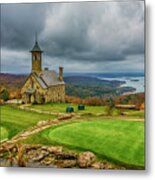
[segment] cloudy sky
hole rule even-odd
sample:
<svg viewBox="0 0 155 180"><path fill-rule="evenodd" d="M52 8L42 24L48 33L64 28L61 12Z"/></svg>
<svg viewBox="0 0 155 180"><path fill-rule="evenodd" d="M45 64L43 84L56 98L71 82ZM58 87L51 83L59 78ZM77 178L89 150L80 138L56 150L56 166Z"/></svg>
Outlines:
<svg viewBox="0 0 155 180"><path fill-rule="evenodd" d="M72 3L53 3L31 4L2 4L1 9L1 72L16 73L29 73L31 70L31 55L29 51L32 49L35 39L35 32L38 32L38 42L43 51L43 67L49 66L52 69L57 69L59 65L64 66L66 72L138 72L144 72L144 1L128 1L122 2L116 1L118 2L94 2Z"/></svg>

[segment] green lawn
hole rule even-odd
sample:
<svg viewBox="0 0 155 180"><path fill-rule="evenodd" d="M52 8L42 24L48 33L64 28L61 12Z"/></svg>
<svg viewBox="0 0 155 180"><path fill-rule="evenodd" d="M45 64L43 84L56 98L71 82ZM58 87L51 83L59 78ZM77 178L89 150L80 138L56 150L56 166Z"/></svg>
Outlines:
<svg viewBox="0 0 155 180"><path fill-rule="evenodd" d="M85 110L79 111L78 109L78 105L74 104L66 103L47 103L49 104L39 105L33 105L29 107L32 108L33 108L45 111L58 112L60 112L65 113L66 111L66 107L70 106L74 108L74 112L79 113L105 113L105 112L107 108L106 106L85 106Z"/></svg>
<svg viewBox="0 0 155 180"><path fill-rule="evenodd" d="M49 145L54 144L58 144L63 145L68 148L71 148L78 151L85 151L89 150L95 153L99 158L113 161L118 163L122 163L127 165L144 168L144 121L110 120L96 120L95 116L93 121L86 121L65 123L57 126L52 127L41 132L33 135L21 142L26 143L32 143ZM12 137L21 131L36 124L39 121L53 119L57 116L38 113L23 110L6 105L4 106L0 106L1 114L0 113L1 123L1 140ZM65 108L70 104L60 104L56 104L35 105L31 106L37 109L41 109L45 111L60 112L65 112ZM81 111L87 113L102 113L106 112L106 106L86 106L86 110ZM145 112L133 111L127 111L129 116L132 114L135 114L131 116L141 116ZM77 105L72 105L77 113ZM118 114L114 108L113 112L114 116Z"/></svg>
<svg viewBox="0 0 155 180"><path fill-rule="evenodd" d="M34 143L51 144L59 144L64 145L67 147L83 151L89 150L97 154L99 158L110 160L114 162L121 163L126 165L144 168L144 122L132 121L126 121L104 120L97 120L95 121L84 121L72 123L63 124L56 127L50 128L39 133L29 138L26 142L28 143L33 141Z"/></svg>
<svg viewBox="0 0 155 180"><path fill-rule="evenodd" d="M1 140L5 138L6 138L7 135L9 139L19 132L25 129L34 125L38 122L42 120L46 120L55 118L55 116L43 114L21 110L17 108L6 105L4 106L0 106L1 114L0 113L1 125L1 130L2 128L1 135ZM8 135L5 134L9 133L8 134Z"/></svg>
<svg viewBox="0 0 155 180"><path fill-rule="evenodd" d="M1 136L0 140L3 140L8 138L8 130L6 128L2 127L0 127L0 138Z"/></svg>
<svg viewBox="0 0 155 180"><path fill-rule="evenodd" d="M132 116L137 117L144 118L144 111L132 110L124 110L124 113L128 116Z"/></svg>
<svg viewBox="0 0 155 180"><path fill-rule="evenodd" d="M78 109L78 105L66 103L47 103L49 104L39 105L33 105L29 107L32 108L44 111L48 111L55 112L60 113L58 112L65 113L66 111L66 107L70 106L74 108L74 112L77 113L83 113L85 114L90 113L95 115L96 114L109 115L109 108L106 106L91 106L85 105L85 110L79 111ZM144 111L132 110L121 110L122 112L126 112L128 116L140 117L143 118L144 116ZM110 115L115 116L120 115L120 110L119 110L115 108L114 107L111 111Z"/></svg>

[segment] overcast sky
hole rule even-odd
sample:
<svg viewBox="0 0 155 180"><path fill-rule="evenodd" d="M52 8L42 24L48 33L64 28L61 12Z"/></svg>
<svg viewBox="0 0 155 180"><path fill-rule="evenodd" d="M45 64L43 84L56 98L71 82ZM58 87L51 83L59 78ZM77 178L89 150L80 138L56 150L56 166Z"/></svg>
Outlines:
<svg viewBox="0 0 155 180"><path fill-rule="evenodd" d="M65 72L144 72L144 1L118 2L94 2L72 3L54 3L32 4L6 4L1 7L1 58L1 72L16 73L29 73L31 70L31 55L29 51L32 49L35 41L35 33L37 30L39 44L43 51L43 67L49 66L52 69L57 69L60 65L65 67Z"/></svg>

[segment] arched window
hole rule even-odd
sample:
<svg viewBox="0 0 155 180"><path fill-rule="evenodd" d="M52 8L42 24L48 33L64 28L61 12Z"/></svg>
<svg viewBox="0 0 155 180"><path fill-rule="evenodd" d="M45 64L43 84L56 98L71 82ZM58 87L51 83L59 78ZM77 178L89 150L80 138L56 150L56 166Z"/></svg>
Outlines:
<svg viewBox="0 0 155 180"><path fill-rule="evenodd" d="M38 54L38 60L41 60L41 54Z"/></svg>
<svg viewBox="0 0 155 180"><path fill-rule="evenodd" d="M34 54L33 56L33 60L35 60L36 59Z"/></svg>

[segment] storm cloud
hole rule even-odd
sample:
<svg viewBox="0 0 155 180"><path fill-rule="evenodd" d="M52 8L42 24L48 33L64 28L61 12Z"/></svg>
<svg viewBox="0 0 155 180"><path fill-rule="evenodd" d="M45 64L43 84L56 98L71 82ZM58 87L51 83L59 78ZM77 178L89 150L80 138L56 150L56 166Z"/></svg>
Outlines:
<svg viewBox="0 0 155 180"><path fill-rule="evenodd" d="M30 71L30 64L31 58L28 51L32 48L35 40L34 33L38 32L38 40L40 45L44 52L43 62L44 66L49 66L52 64L53 68L57 68L57 66L62 65L64 66L67 72L74 71L78 72L107 71L144 71L144 1L126 1L124 2L93 2L71 3L53 3L31 4L8 4L2 5L1 29L2 61L2 71L15 72L14 68L16 65L21 67L20 71L24 73ZM10 63L14 63L12 67L10 67ZM133 64L137 64L134 67Z"/></svg>

